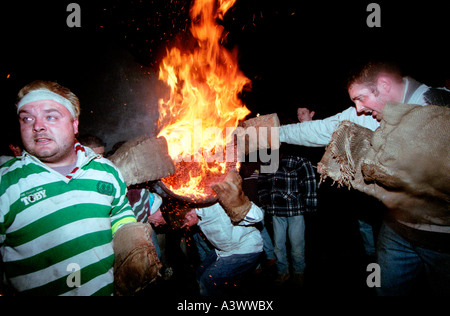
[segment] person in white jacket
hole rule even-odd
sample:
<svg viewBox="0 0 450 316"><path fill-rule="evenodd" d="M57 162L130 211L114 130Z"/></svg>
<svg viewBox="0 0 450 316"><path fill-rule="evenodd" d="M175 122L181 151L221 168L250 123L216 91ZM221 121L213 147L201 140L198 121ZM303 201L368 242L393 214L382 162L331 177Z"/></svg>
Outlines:
<svg viewBox="0 0 450 316"><path fill-rule="evenodd" d="M351 107L337 114L321 120L306 121L301 123L287 125L279 127L280 141L300 145L314 147L319 147L326 146L331 139L332 134L342 121L347 120L375 131L379 127L383 109L385 104L389 102L394 102L423 105L436 104L437 99L442 99L445 103L446 93L449 90L432 88L409 77L402 77L398 71L393 68L389 68L382 64L375 65L370 65L366 68L372 68L374 73L374 81L369 84L367 82L351 81L348 86L348 90L351 100L355 103L355 107ZM365 77L359 80L371 80ZM437 96L440 93L442 97Z"/></svg>
<svg viewBox="0 0 450 316"><path fill-rule="evenodd" d="M236 282L255 268L263 251L263 242L260 231L254 225L263 220L264 215L261 209L250 201L244 194L242 190L242 180L234 168L228 175L224 182L212 187L218 195L220 202L216 203L209 207L194 209L187 213L184 227L189 227L197 224L214 248L210 251L202 262L197 272L197 278L202 296L220 296L228 293L227 289L233 289Z"/></svg>
<svg viewBox="0 0 450 316"><path fill-rule="evenodd" d="M279 131L280 141L288 143L312 147L318 147L325 146L330 142L332 134L342 121L347 120L365 127L373 131L379 127L385 105L390 102L395 102L425 106L430 104L446 106L450 105L450 91L443 88L432 88L409 77L402 77L400 71L395 66L385 63L369 63L352 77L347 86L351 100L355 103L355 107L351 107L342 112L322 120L307 121L302 123L280 126ZM442 226L436 227L419 223L408 223L395 220L395 214L390 214L390 218L385 220L381 229L377 246L377 259L381 269L381 287L377 288L378 295L405 295L410 294L419 273L425 272L432 291L437 294L450 295L450 245L450 226Z"/></svg>

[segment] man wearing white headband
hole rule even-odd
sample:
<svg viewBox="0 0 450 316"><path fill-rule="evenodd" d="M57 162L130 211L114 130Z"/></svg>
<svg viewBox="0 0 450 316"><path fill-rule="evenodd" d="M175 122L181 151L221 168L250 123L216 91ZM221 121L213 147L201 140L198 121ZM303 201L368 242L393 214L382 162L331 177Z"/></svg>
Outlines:
<svg viewBox="0 0 450 316"><path fill-rule="evenodd" d="M78 117L75 113L75 108L73 104L67 99L59 94L46 89L38 89L28 92L17 104L17 111L19 112L20 108L25 105L36 101L47 100L52 100L64 106L71 114L73 118Z"/></svg>
<svg viewBox="0 0 450 316"><path fill-rule="evenodd" d="M22 88L18 95L17 112L19 116L20 126L23 144L28 153L36 157L51 167L58 167L72 165L76 160L76 154L74 147L76 141L75 136L78 132L78 116L80 112L79 101L77 97L69 90L56 83L41 81L36 81Z"/></svg>
<svg viewBox="0 0 450 316"><path fill-rule="evenodd" d="M25 295L112 295L114 287L114 263L115 253L112 240L118 230L125 224L134 223L136 219L126 196L127 187L119 170L108 160L96 154L88 147L83 146L75 139L78 129L80 108L78 98L68 89L53 82L35 81L21 89L18 95L17 110L24 149L23 155L9 161L0 168L0 250L6 279L13 290Z"/></svg>

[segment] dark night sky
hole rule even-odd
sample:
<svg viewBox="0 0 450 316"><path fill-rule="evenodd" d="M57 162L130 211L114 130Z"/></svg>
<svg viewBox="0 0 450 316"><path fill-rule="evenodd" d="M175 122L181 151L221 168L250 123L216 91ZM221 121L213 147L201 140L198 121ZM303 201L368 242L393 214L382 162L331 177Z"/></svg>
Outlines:
<svg viewBox="0 0 450 316"><path fill-rule="evenodd" d="M157 100L164 94L164 87L157 79L157 66L165 48L176 40L186 38L189 1L147 0L122 1L118 0L100 1L73 0L44 1L20 1L2 8L0 14L1 45L0 78L2 145L6 142L15 120L14 102L18 89L35 79L54 80L71 89L81 99L80 133L98 133L111 147L115 142L144 134L152 135L156 134ZM377 1L284 1L238 0L222 22L228 32L227 48L238 47L240 69L252 80L252 90L244 93L243 99L253 114L279 112L295 115L296 106L313 105L317 107L319 117L325 117L347 108L351 103L343 86L349 68L370 58L391 60L399 63L405 73L429 85L443 86L450 77L447 42L449 29L448 12L445 2ZM71 1L81 5L81 28L68 28L66 7ZM368 28L366 6L371 2L377 2L381 8L381 28Z"/></svg>

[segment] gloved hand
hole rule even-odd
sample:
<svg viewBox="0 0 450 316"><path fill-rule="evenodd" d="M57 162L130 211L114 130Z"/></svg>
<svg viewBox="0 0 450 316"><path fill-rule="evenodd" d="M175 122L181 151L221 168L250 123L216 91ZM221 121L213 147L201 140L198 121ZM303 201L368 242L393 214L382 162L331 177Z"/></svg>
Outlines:
<svg viewBox="0 0 450 316"><path fill-rule="evenodd" d="M128 141L124 144L111 156L107 158L115 164L120 171L128 187L129 186L155 180L169 176L175 172L175 166L171 158L168 153L168 147L165 137L151 138L142 136Z"/></svg>
<svg viewBox="0 0 450 316"><path fill-rule="evenodd" d="M243 220L249 211L252 205L251 201L248 198L244 193L242 189L242 179L238 173L237 169L232 169L227 175L223 182L212 185L212 188L218 196L219 201L227 214L230 218L233 223L237 223Z"/></svg>
<svg viewBox="0 0 450 316"><path fill-rule="evenodd" d="M151 283L155 281L162 266L157 257L156 251L151 240L152 228L148 223L128 223L118 229L113 240L115 257L114 268L114 291L116 295L133 295Z"/></svg>
<svg viewBox="0 0 450 316"><path fill-rule="evenodd" d="M240 140L238 143L238 152L247 154L262 149L270 148L274 150L278 149L280 145L279 136L279 129L280 123L277 114L273 113L274 114L263 115L243 121L241 124L243 128L236 128L235 134ZM244 146L244 148L240 147Z"/></svg>

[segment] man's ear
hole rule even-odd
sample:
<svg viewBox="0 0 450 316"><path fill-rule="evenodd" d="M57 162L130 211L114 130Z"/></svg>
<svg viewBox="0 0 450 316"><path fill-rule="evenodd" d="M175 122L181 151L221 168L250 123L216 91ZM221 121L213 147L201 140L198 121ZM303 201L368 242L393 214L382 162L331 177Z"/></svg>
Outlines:
<svg viewBox="0 0 450 316"><path fill-rule="evenodd" d="M377 87L378 91L383 92L383 94L387 94L391 91L392 85L392 81L389 77L382 74L378 77L377 82Z"/></svg>
<svg viewBox="0 0 450 316"><path fill-rule="evenodd" d="M75 118L73 122L72 121L73 127L74 135L78 135L78 130L79 122L78 118Z"/></svg>

